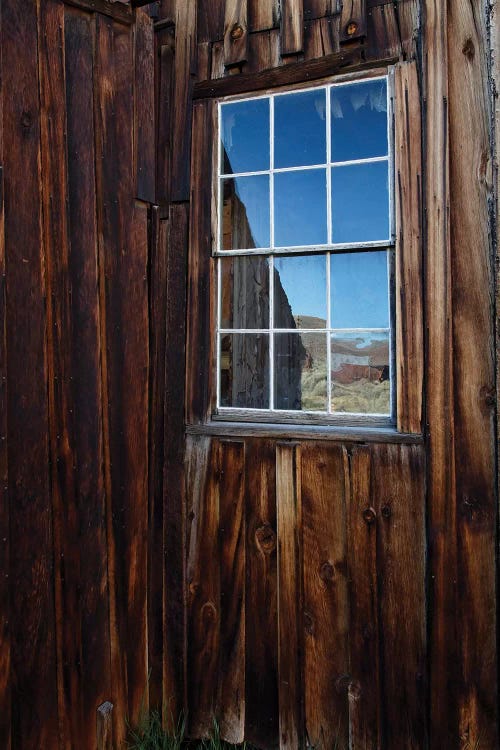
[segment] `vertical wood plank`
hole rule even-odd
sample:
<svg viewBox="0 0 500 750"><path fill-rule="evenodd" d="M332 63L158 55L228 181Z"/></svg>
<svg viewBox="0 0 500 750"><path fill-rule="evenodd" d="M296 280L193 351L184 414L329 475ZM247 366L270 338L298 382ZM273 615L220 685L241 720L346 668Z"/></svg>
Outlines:
<svg viewBox="0 0 500 750"><path fill-rule="evenodd" d="M175 32L173 27L157 33L158 57L157 81L158 95L157 129L156 180L156 199L162 206L168 204L170 196L172 173L172 139L171 135L173 126L174 91L175 71Z"/></svg>
<svg viewBox="0 0 500 750"><path fill-rule="evenodd" d="M155 133L154 44L153 22L146 10L142 9L137 9L135 17L134 32L134 43L135 47L134 66L134 157L136 188L135 193L137 199L152 203L155 203L155 164L156 150Z"/></svg>
<svg viewBox="0 0 500 750"><path fill-rule="evenodd" d="M212 343L213 325L211 304L213 289L213 271L210 250L212 243L211 220L212 192L212 157L215 108L209 103L195 103L193 110L193 136L192 191L197 196L196 205L190 213L189 253L188 264L189 269L187 306L188 310L186 396L186 419L188 423L202 423L209 414L212 391L212 373L209 365ZM206 311L211 310L210 316Z"/></svg>
<svg viewBox="0 0 500 750"><path fill-rule="evenodd" d="M2 5L1 40L4 58L10 63L3 70L3 91L12 92L3 99L5 191L5 245L7 320L8 451L10 518L10 582L19 584L10 598L11 666L12 684L12 736L19 747L59 747L53 581L53 548L49 466L45 295L44 280L44 250L41 226L40 127L37 40L39 3L21 4L15 0L6 0Z"/></svg>
<svg viewBox="0 0 500 750"><path fill-rule="evenodd" d="M277 563L276 457L274 442L254 440L246 443L246 505L247 521L246 592L246 697L245 701L246 739L257 746L278 746L278 676Z"/></svg>
<svg viewBox="0 0 500 750"><path fill-rule="evenodd" d="M449 3L448 26L448 64L450 171L450 226L452 293L453 324L452 343L454 374L454 423L459 595L456 615L461 649L461 677L463 681L458 696L459 736L473 746L495 747L499 742L497 693L498 689L496 620L497 598L495 571L497 541L498 505L495 493L495 411L494 290L491 231L496 226L491 207L495 192L492 173L491 110L493 99L487 74L490 52L488 42L488 8L479 0L467 4L453 0Z"/></svg>
<svg viewBox="0 0 500 750"><path fill-rule="evenodd" d="M426 545L425 522L425 456L422 446L373 446L372 453L372 501L377 513L378 545L377 568L379 594L381 653L383 657L381 687L381 710L384 714L382 748L389 750L419 750L427 746L426 687L426 618L425 565Z"/></svg>
<svg viewBox="0 0 500 750"><path fill-rule="evenodd" d="M211 732L216 700L220 642L220 558L219 535L219 482L221 474L221 443L205 438L188 438L186 448L187 475L186 479L189 528L187 571L188 642L187 673L187 706L190 737L205 737Z"/></svg>
<svg viewBox="0 0 500 750"><path fill-rule="evenodd" d="M97 172L101 276L103 291L102 308L105 312L102 334L106 347L104 366L106 459L108 507L108 542L110 546L110 581L111 649L115 708L113 712L114 738L118 744L124 740L125 718L136 724L140 707L147 704L147 629L146 625L148 440L148 369L147 206L133 202L132 143L132 38L130 30L99 15L97 25L97 71L96 100L98 139Z"/></svg>
<svg viewBox="0 0 500 750"><path fill-rule="evenodd" d="M457 610L457 534L455 469L453 400L454 380L452 326L451 258L449 196L449 116L447 14L447 5L433 0L425 0L424 44L425 48L424 87L427 102L425 128L427 145L426 154L425 200L427 213L425 291L426 325L428 329L426 359L426 397L428 434L428 488L430 585L429 598L430 736L434 747L459 747L457 695L460 671L455 634L455 614Z"/></svg>
<svg viewBox="0 0 500 750"><path fill-rule="evenodd" d="M185 654L185 572L184 568L185 554L184 432L186 300L186 283L189 221L189 212L187 204L170 206L167 251L166 308L166 344L164 397L165 403L164 446L165 446L163 495L164 515L163 538L164 558L164 702L174 714L183 709Z"/></svg>
<svg viewBox="0 0 500 750"><path fill-rule="evenodd" d="M298 748L303 740L303 716L301 666L302 642L301 636L302 622L301 548L300 542L301 520L301 500L300 447L292 444L278 444L276 448L276 490L278 541L278 657L279 691L279 730L281 750Z"/></svg>
<svg viewBox="0 0 500 750"><path fill-rule="evenodd" d="M306 21L333 15L337 13L337 0L304 0L304 17Z"/></svg>
<svg viewBox="0 0 500 750"><path fill-rule="evenodd" d="M93 747L94 737L93 730L96 707L110 694L109 619L107 577L106 509L103 468L102 376L100 362L101 355L95 181L95 142L93 100L93 62L95 25L90 16L68 8L65 13L64 34L66 90L65 94L68 162L68 229L70 248L67 271L70 296L70 326L66 331L71 358L69 375L72 386L74 445L76 459L75 498L78 524L74 543L79 555L79 583L67 580L66 587L73 585L80 587L82 683L82 712L84 725L88 728L89 747ZM70 639L71 617L66 624L66 639Z"/></svg>
<svg viewBox="0 0 500 750"><path fill-rule="evenodd" d="M223 39L224 35L225 5L225 0L197 0L197 35L198 43L207 42L211 42Z"/></svg>
<svg viewBox="0 0 500 750"><path fill-rule="evenodd" d="M245 595L246 536L244 491L245 487L245 446L243 442L233 442L225 441L221 443L222 449L219 511L220 525L221 575L220 573L221 599L220 651L218 697L216 713L220 727L222 737L229 742L236 744L244 741L245 715Z"/></svg>
<svg viewBox="0 0 500 750"><path fill-rule="evenodd" d="M349 542L348 563L350 586L350 631L349 635L351 670L351 678L349 686L349 747L355 750L359 748L371 748L381 750L380 693L379 635L378 595L377 590L377 510L372 506L371 465L370 449L366 447L357 447L352 450L350 461L350 495L347 517L348 538Z"/></svg>
<svg viewBox="0 0 500 750"><path fill-rule="evenodd" d="M97 750L113 750L113 729L112 718L113 704L106 702L98 707L97 712Z"/></svg>
<svg viewBox="0 0 500 750"><path fill-rule="evenodd" d="M282 0L281 7L281 49L282 55L294 55L302 52L303 46L303 0Z"/></svg>
<svg viewBox="0 0 500 750"><path fill-rule="evenodd" d="M258 72L262 70L279 67L280 63L279 29L271 29L273 30L250 34L249 43L249 59L245 69L245 73Z"/></svg>
<svg viewBox="0 0 500 750"><path fill-rule="evenodd" d="M176 202L189 200L190 192L190 160L191 138L192 108L192 89L194 77L196 73L196 16L197 6L195 2L180 2L176 4L175 67L174 118L171 134L172 151L171 180L171 199Z"/></svg>
<svg viewBox="0 0 500 750"><path fill-rule="evenodd" d="M226 0L226 4L224 30L224 58L226 68L241 64L247 60L248 56L248 15L247 0Z"/></svg>
<svg viewBox="0 0 500 750"><path fill-rule="evenodd" d="M405 59L408 61L416 57L418 40L420 31L420 4L415 0L405 0L398 2L397 9L397 16L399 27L401 45Z"/></svg>
<svg viewBox="0 0 500 750"><path fill-rule="evenodd" d="M347 690L349 679L349 659L348 642L349 618L346 523L346 479L348 487L348 472L347 459L341 446L308 445L301 450L303 559L304 563L304 626L305 630L304 661L305 722L308 741L315 748L326 750L337 747L348 747L348 711Z"/></svg>
<svg viewBox="0 0 500 750"><path fill-rule="evenodd" d="M8 396L7 391L7 326L5 245L4 196L4 172L3 119L3 77L2 73L3 61L2 46L0 42L0 572L0 634L0 745L10 750L11 746L11 703L10 635L9 619L10 613L9 588L10 544L8 478L7 421ZM2 10L0 6L0 40L1 42Z"/></svg>
<svg viewBox="0 0 500 750"><path fill-rule="evenodd" d="M402 53L400 32L395 4L389 4L379 5L370 9L367 16L366 49L366 59L376 61L384 57L388 58L392 57L399 58Z"/></svg>
<svg viewBox="0 0 500 750"><path fill-rule="evenodd" d="M366 0L342 0L342 5L340 25L340 44L357 40L365 36L367 32L366 15Z"/></svg>
<svg viewBox="0 0 500 750"><path fill-rule="evenodd" d="M280 9L278 0L269 0L263 3L261 0L248 0L248 21L249 31L254 32L268 30L278 27L279 23Z"/></svg>
<svg viewBox="0 0 500 750"><path fill-rule="evenodd" d="M304 39L304 60L316 59L339 51L339 30L340 16L337 14L336 16L324 18L313 19L305 24Z"/></svg>
<svg viewBox="0 0 500 750"><path fill-rule="evenodd" d="M151 707L161 708L163 704L164 662L163 644L164 636L163 594L164 590L164 547L163 538L164 504L163 500L164 434L165 411L164 406L165 372L166 316L167 248L168 222L160 221L160 209L155 205L150 211L149 252L149 311L150 329L149 402L149 479L148 492L149 496L148 531L148 639L149 695Z"/></svg>
<svg viewBox="0 0 500 750"><path fill-rule="evenodd" d="M421 432L422 426L424 350L423 332L422 221L422 195L421 118L420 95L416 63L397 64L394 69L395 169L396 218L397 235L396 258L396 305L397 417L398 429L403 432Z"/></svg>

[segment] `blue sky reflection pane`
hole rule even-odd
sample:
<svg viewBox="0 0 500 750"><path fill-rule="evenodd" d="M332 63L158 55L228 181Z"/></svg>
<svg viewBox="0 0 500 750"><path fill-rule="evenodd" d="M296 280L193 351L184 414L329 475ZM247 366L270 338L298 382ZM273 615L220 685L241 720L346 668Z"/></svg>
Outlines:
<svg viewBox="0 0 500 750"><path fill-rule="evenodd" d="M336 86L331 88L332 160L336 162L388 155L387 120L387 88L386 79L346 85Z"/></svg>
<svg viewBox="0 0 500 750"><path fill-rule="evenodd" d="M222 162L221 169L226 174L269 170L270 165L270 133L269 98L221 105L221 114Z"/></svg>
<svg viewBox="0 0 500 750"><path fill-rule="evenodd" d="M269 176L265 175L249 176L223 180L222 235L222 246L224 250L239 249L268 248L270 244L270 217Z"/></svg>
<svg viewBox="0 0 500 750"><path fill-rule="evenodd" d="M274 186L275 198L275 247L294 247L327 244L326 186L326 169L321 169L276 173Z"/></svg>
<svg viewBox="0 0 500 750"><path fill-rule="evenodd" d="M308 256L276 257L274 265L275 270L274 303L274 327L279 328L325 328L327 315L326 270L326 255L310 255Z"/></svg>
<svg viewBox="0 0 500 750"><path fill-rule="evenodd" d="M331 254L331 306L332 328L389 328L389 299L387 250L346 254Z"/></svg>
<svg viewBox="0 0 500 750"><path fill-rule="evenodd" d="M332 230L334 243L344 243L389 240L389 202L388 165L387 161L373 163L336 167L332 167Z"/></svg>
<svg viewBox="0 0 500 750"><path fill-rule="evenodd" d="M326 164L326 92L324 88L314 91L277 96L274 101L275 111L275 147L274 154L275 168L281 168L322 164Z"/></svg>

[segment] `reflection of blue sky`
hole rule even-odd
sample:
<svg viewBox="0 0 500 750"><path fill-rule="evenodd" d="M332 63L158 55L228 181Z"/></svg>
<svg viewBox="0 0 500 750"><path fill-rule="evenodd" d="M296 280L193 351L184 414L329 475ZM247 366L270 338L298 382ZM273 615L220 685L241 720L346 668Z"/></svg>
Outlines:
<svg viewBox="0 0 500 750"><path fill-rule="evenodd" d="M334 86L331 90L332 129L332 161L342 161L388 155L387 126L387 90L386 79L346 85Z"/></svg>
<svg viewBox="0 0 500 750"><path fill-rule="evenodd" d="M372 252L331 254L331 312L333 328L389 328L387 251L373 251Z"/></svg>
<svg viewBox="0 0 500 750"><path fill-rule="evenodd" d="M225 149L230 165L229 172L233 173L268 170L270 165L270 123L269 110L270 105L268 97L246 101L223 104L221 108L221 133L223 148L223 156Z"/></svg>
<svg viewBox="0 0 500 750"><path fill-rule="evenodd" d="M302 256L292 257L275 257L275 272L280 281L292 310L292 316L311 316L326 320L327 315L326 306L326 255L312 255L306 257ZM279 325L279 310L275 309L275 325Z"/></svg>
<svg viewBox="0 0 500 750"><path fill-rule="evenodd" d="M322 164L326 164L326 92L324 88L317 90L276 96L274 101L275 113L275 140L274 163L275 168Z"/></svg>
<svg viewBox="0 0 500 750"><path fill-rule="evenodd" d="M388 165L387 161L332 168L332 230L334 243L374 241L389 239L389 210Z"/></svg>
<svg viewBox="0 0 500 750"><path fill-rule="evenodd" d="M275 208L274 216L275 220L275 247L286 247L321 244L326 244L327 240L326 207L326 169L321 169L277 173L274 178Z"/></svg>

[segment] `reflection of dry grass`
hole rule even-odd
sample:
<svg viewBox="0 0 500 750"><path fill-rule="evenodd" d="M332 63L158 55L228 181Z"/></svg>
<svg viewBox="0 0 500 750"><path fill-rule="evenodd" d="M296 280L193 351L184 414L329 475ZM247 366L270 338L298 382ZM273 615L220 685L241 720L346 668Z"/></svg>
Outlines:
<svg viewBox="0 0 500 750"><path fill-rule="evenodd" d="M326 396L327 385L326 384L326 369L325 362L320 361L310 369L303 370L301 382L302 396L302 409L308 411L325 411L327 407Z"/></svg>
<svg viewBox="0 0 500 750"><path fill-rule="evenodd" d="M384 414L390 414L390 385L389 381L379 382L371 382L365 379L361 379L348 385L344 385L332 382L332 409L337 412Z"/></svg>

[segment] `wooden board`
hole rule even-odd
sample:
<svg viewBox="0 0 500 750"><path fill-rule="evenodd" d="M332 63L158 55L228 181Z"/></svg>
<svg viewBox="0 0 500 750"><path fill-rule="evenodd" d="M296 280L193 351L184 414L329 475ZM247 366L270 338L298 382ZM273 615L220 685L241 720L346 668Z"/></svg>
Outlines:
<svg viewBox="0 0 500 750"><path fill-rule="evenodd" d="M246 442L246 521L247 541L246 564L246 656L245 735L249 742L262 747L278 745L278 608L277 545L276 468L275 445L272 441L252 440Z"/></svg>
<svg viewBox="0 0 500 750"><path fill-rule="evenodd" d="M154 47L154 35L152 19L145 10L137 10L134 28L134 43L135 47L134 58L135 75L134 80L134 166L136 185L136 198L151 203L155 203L156 153L155 128Z"/></svg>
<svg viewBox="0 0 500 750"><path fill-rule="evenodd" d="M282 0L281 9L281 51L282 55L295 55L301 53L303 46L303 0Z"/></svg>
<svg viewBox="0 0 500 750"><path fill-rule="evenodd" d="M276 491L278 547L278 645L279 707L279 734L280 750L296 748L302 743L304 734L301 661L303 628L302 619L302 588L301 581L302 553L300 540L301 524L301 499L300 448L291 444L277 444L276 449Z"/></svg>
<svg viewBox="0 0 500 750"><path fill-rule="evenodd" d="M247 0L226 0L225 7L224 40L224 60L226 69L241 64L247 60L248 54L248 11Z"/></svg>
<svg viewBox="0 0 500 750"><path fill-rule="evenodd" d="M262 0L248 0L248 22L250 31L255 32L277 28L279 24L280 9L278 0L269 0L263 3Z"/></svg>
<svg viewBox="0 0 500 750"><path fill-rule="evenodd" d="M343 0L341 13L340 26L340 43L350 43L363 37L367 34L366 7L366 0Z"/></svg>
<svg viewBox="0 0 500 750"><path fill-rule="evenodd" d="M349 727L347 691L349 680L349 653L348 649L349 617L346 511L348 476L347 454L341 446L312 445L301 448L302 539L304 590L304 687L306 736L313 747L325 750L337 747L347 747Z"/></svg>
<svg viewBox="0 0 500 750"><path fill-rule="evenodd" d="M52 507L49 483L49 430L47 392L47 369L44 255L41 219L40 132L37 39L39 3L21 4L15 0L8 0L2 4L1 54L10 64L3 69L2 91L17 92L3 99L4 159L4 187L8 200L5 205L5 270L7 326L8 457L9 485L10 566L8 573L11 583L10 610L12 698L12 737L23 747L58 747L58 722L53 573Z"/></svg>
<svg viewBox="0 0 500 750"><path fill-rule="evenodd" d="M175 66L175 73L173 119L171 134L172 161L171 166L171 200L176 201L185 201L189 200L190 176L190 165L192 102L192 93L193 79L196 74L196 2L181 2L176 5Z"/></svg>

